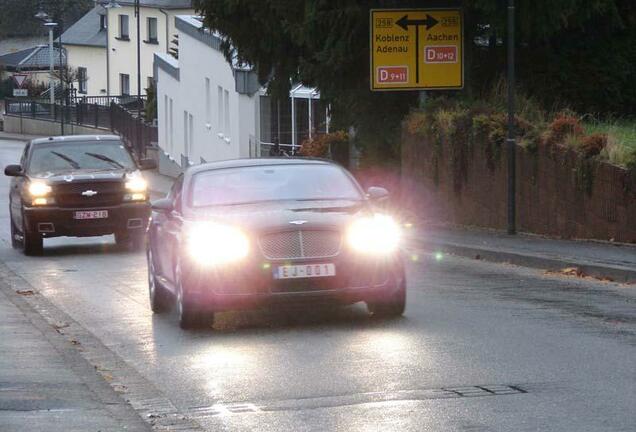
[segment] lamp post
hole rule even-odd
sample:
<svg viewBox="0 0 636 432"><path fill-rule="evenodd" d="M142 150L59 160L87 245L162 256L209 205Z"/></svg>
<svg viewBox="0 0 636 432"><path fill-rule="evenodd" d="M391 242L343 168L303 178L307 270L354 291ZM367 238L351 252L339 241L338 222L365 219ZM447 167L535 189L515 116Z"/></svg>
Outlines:
<svg viewBox="0 0 636 432"><path fill-rule="evenodd" d="M508 133L507 137L508 163L508 230L508 234L512 235L516 234L516 148L515 133L514 129L515 125L515 4L514 0L508 0L508 61Z"/></svg>

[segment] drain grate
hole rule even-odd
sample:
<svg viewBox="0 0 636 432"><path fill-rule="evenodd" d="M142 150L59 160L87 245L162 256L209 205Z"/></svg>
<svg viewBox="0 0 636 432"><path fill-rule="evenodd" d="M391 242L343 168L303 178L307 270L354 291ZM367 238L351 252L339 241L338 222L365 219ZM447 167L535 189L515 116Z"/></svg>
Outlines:
<svg viewBox="0 0 636 432"><path fill-rule="evenodd" d="M245 402L237 403L219 403L209 406L193 407L188 411L188 415L195 418L233 415L240 414L279 411L288 411L335 407L358 405L373 403L460 398L485 397L521 394L527 393L527 390L518 385L480 385L436 388L432 389L417 389L388 392L372 392L327 396L321 396L282 400L265 401L250 403Z"/></svg>

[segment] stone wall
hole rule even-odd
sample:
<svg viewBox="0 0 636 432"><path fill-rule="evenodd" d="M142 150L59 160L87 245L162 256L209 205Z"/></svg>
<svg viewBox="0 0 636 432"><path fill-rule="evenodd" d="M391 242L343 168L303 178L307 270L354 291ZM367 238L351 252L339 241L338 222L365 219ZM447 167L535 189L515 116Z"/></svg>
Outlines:
<svg viewBox="0 0 636 432"><path fill-rule="evenodd" d="M636 174L606 163L581 159L577 153L562 147L541 147L533 153L518 146L516 163L517 171L517 227L519 231L565 238L611 240L636 243ZM427 142L426 138L411 136L405 132L402 145L402 195L404 205L416 213L418 218L426 221L500 229L507 229L507 155L504 148L494 156L492 150L475 143L472 148Z"/></svg>
<svg viewBox="0 0 636 432"><path fill-rule="evenodd" d="M22 117L5 115L4 120L4 131L8 133L13 133L29 135L55 136L60 135L61 130L61 126L59 122L55 122L48 120L43 120L26 117ZM94 128L66 123L64 126L65 131L65 135L82 135L86 134L91 135L99 134L104 135L108 135L112 134L111 130Z"/></svg>

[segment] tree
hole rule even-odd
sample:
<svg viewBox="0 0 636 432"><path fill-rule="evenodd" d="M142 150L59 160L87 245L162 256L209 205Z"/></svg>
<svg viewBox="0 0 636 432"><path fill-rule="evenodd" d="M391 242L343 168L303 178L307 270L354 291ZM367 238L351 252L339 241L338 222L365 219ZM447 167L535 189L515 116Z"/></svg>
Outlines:
<svg viewBox="0 0 636 432"><path fill-rule="evenodd" d="M30 36L45 35L45 30L40 21L33 16L39 12L40 8L48 14L52 20L63 25L63 28L68 28L94 6L94 1L88 0L0 0L0 38L15 36Z"/></svg>
<svg viewBox="0 0 636 432"><path fill-rule="evenodd" d="M235 57L256 67L261 81L268 82L270 91L285 98L291 82L300 82L318 87L322 97L332 104L335 119L342 125L356 125L359 139L368 146L379 148L383 158L394 156L400 122L404 115L416 102L417 92L386 92L374 93L369 91L369 10L373 8L398 8L423 7L422 1L376 0L365 1L343 0L195 0L195 6L204 17L205 25L225 35L222 46L228 59ZM573 74L585 60L576 58L581 47L575 42L580 34L592 39L596 26L603 25L603 41L609 41L622 31L634 41L634 6L631 0L517 0L520 44L522 65L534 64L521 72L522 83L533 84L544 99L552 100L563 95L578 96L577 90L595 85L588 76ZM457 5L464 9L468 85L462 96L477 95L497 79L505 69L505 46L499 42L506 32L506 0L460 0L428 3L424 7ZM636 76L636 61L633 43L626 43L620 47L621 52L607 52L599 41L594 49L602 53L605 62L612 66L611 58L622 56L620 74L614 71L613 76ZM544 64L556 60L559 67L569 69L569 93L563 91L563 76L554 64ZM536 83L535 72L541 67L551 72L542 74L543 83ZM486 47L473 43L477 37L491 41ZM607 109L612 102L603 97L603 104ZM629 105L636 106L636 94ZM625 85L625 78L618 84Z"/></svg>

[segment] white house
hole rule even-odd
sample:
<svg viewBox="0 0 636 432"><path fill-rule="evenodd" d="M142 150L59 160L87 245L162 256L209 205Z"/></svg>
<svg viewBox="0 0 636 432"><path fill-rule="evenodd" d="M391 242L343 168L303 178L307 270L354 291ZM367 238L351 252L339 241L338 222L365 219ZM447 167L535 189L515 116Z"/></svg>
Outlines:
<svg viewBox="0 0 636 432"><path fill-rule="evenodd" d="M96 6L62 35L62 42L68 53L68 61L70 66L79 70L82 77L77 85L79 92L91 95L108 95L137 94L137 19L134 12L134 1L128 0L96 1ZM192 0L140 0L140 39L139 43L140 51L141 93L144 94L153 75L153 55L157 52L168 53L175 35L174 16L193 13Z"/></svg>
<svg viewBox="0 0 636 432"><path fill-rule="evenodd" d="M179 39L179 60L165 53L156 53L154 63L158 105L159 147L183 168L188 162L192 163L255 156L259 121L259 86L256 74L248 67L228 63L220 48L221 40L219 36L204 28L200 19L192 16L177 16L175 23Z"/></svg>

